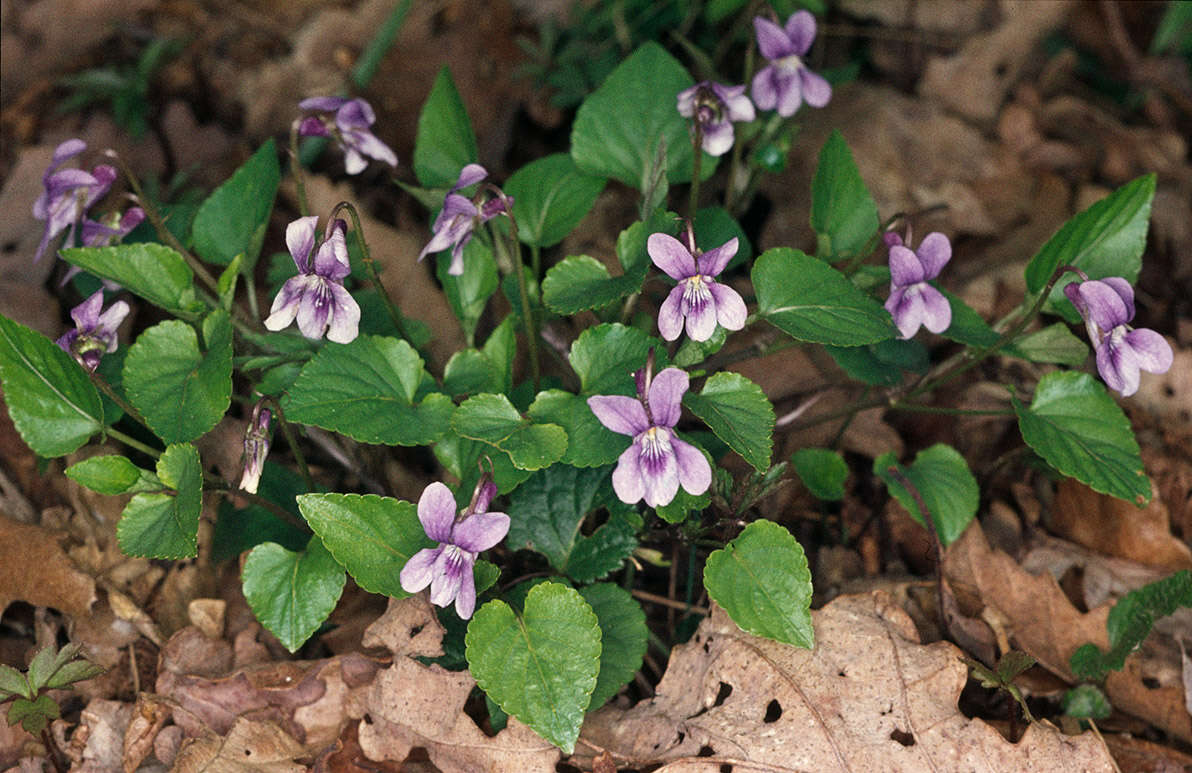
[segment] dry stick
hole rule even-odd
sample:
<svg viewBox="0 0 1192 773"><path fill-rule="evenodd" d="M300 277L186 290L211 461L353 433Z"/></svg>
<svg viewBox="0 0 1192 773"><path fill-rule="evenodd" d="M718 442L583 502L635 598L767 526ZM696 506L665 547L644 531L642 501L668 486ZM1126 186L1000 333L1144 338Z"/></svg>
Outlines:
<svg viewBox="0 0 1192 773"><path fill-rule="evenodd" d="M46 748L51 763L57 773L68 773L68 766L65 765L61 757L62 753L53 739L48 727L44 727L41 732L41 739Z"/></svg>
<svg viewBox="0 0 1192 773"><path fill-rule="evenodd" d="M685 604L670 598L638 589L631 590L631 595L645 601L661 605L669 608L698 614L706 616L710 614L710 609L706 607Z"/></svg>

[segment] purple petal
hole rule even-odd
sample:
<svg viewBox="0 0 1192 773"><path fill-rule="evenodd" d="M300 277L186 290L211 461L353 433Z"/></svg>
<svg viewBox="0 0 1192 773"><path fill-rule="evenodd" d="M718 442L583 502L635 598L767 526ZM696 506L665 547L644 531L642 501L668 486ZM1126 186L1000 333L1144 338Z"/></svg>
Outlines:
<svg viewBox="0 0 1192 773"><path fill-rule="evenodd" d="M397 157L392 149L369 131L356 131L352 136L354 148L360 153L393 166L397 166Z"/></svg>
<svg viewBox="0 0 1192 773"><path fill-rule="evenodd" d="M1130 320L1129 309L1121 296L1113 286L1101 281L1088 281L1080 284L1078 291L1088 310L1088 319L1102 331L1109 331L1118 326L1125 324Z"/></svg>
<svg viewBox="0 0 1192 773"><path fill-rule="evenodd" d="M95 336L108 339L108 352L115 352L118 346L117 329L130 312L130 307L125 301L121 300L114 303L99 316L95 331Z"/></svg>
<svg viewBox="0 0 1192 773"><path fill-rule="evenodd" d="M465 576L471 578L474 559L454 546L448 546L442 550L432 570L433 574L430 591L430 602L438 606L445 607L457 598Z"/></svg>
<svg viewBox="0 0 1192 773"><path fill-rule="evenodd" d="M767 66L761 70L754 76L751 86L751 95L757 108L763 110L771 110L775 108L778 102L778 93L775 78L777 68L773 66Z"/></svg>
<svg viewBox="0 0 1192 773"><path fill-rule="evenodd" d="M793 49L793 53L801 57L810 49L816 35L816 20L812 13L806 10L800 10L790 16L787 20L784 31Z"/></svg>
<svg viewBox="0 0 1192 773"><path fill-rule="evenodd" d="M923 308L923 326L932 332L938 334L947 330L951 323L952 314L950 305L945 297L934 287L929 284L924 283L918 286Z"/></svg>
<svg viewBox="0 0 1192 773"><path fill-rule="evenodd" d="M75 323L78 330L86 332L94 330L98 324L103 303L103 290L99 289L84 301L71 310L70 315Z"/></svg>
<svg viewBox="0 0 1192 773"><path fill-rule="evenodd" d="M609 395L598 395L587 398L587 403L600 422L611 431L626 435L634 436L646 430L649 426L643 406L637 399L625 396Z"/></svg>
<svg viewBox="0 0 1192 773"><path fill-rule="evenodd" d="M645 492L640 464L640 448L638 443L634 442L620 455L617 466L612 475L612 482L614 490L620 500L627 504L634 504L642 499Z"/></svg>
<svg viewBox="0 0 1192 773"><path fill-rule="evenodd" d="M463 250L472 237L470 230L461 240L454 245L451 254L451 261L447 273L451 276L460 276L464 274L465 266L464 268Z"/></svg>
<svg viewBox="0 0 1192 773"><path fill-rule="evenodd" d="M727 330L741 330L744 326L747 316L747 308L742 298L737 291L728 285L716 282L711 282L708 287L715 301L716 315L718 324Z"/></svg>
<svg viewBox="0 0 1192 773"><path fill-rule="evenodd" d="M922 266L924 274L924 279L933 279L939 276L943 268L950 260L952 254L950 242L946 236L937 232L933 232L925 236L915 253Z"/></svg>
<svg viewBox="0 0 1192 773"><path fill-rule="evenodd" d="M694 113L694 106L696 94L703 84L701 83L688 88L678 93L676 99L677 110L682 117L690 118Z"/></svg>
<svg viewBox="0 0 1192 773"><path fill-rule="evenodd" d="M753 103L745 93L745 85L724 88L723 100L725 105L725 113L729 121L738 122L744 122L753 121L756 117L756 112Z"/></svg>
<svg viewBox="0 0 1192 773"><path fill-rule="evenodd" d="M455 608L459 617L464 620L469 620L475 611L476 593L474 576L471 565L467 571L461 576L458 590L455 597Z"/></svg>
<svg viewBox="0 0 1192 773"><path fill-rule="evenodd" d="M755 17L753 21L759 49L762 55L769 60L776 60L796 53L791 40L783 29L773 22L763 17Z"/></svg>
<svg viewBox="0 0 1192 773"><path fill-rule="evenodd" d="M455 499L451 492L443 483L436 481L428 485L424 490L418 502L418 516L425 532L429 538L441 543L450 543L456 511Z"/></svg>
<svg viewBox="0 0 1192 773"><path fill-rule="evenodd" d="M507 514L498 512L475 513L456 525L452 533L451 541L458 546L473 553L478 553L493 547L503 540L509 531L511 520Z"/></svg>
<svg viewBox="0 0 1192 773"><path fill-rule="evenodd" d="M670 503L677 493L679 485L678 467L673 450L669 448L657 461L657 466L653 469L648 469L644 463L642 467L642 482L644 487L643 498L647 505L654 507L663 506Z"/></svg>
<svg viewBox="0 0 1192 773"><path fill-rule="evenodd" d="M314 246L318 216L308 216L299 218L287 225L286 236L286 242L290 253L300 273L310 273L309 259Z"/></svg>
<svg viewBox="0 0 1192 773"><path fill-rule="evenodd" d="M882 242L888 247L899 246L903 245L903 240L898 234L892 231L887 231L882 234Z"/></svg>
<svg viewBox="0 0 1192 773"><path fill-rule="evenodd" d="M683 284L673 287L659 310L658 322L660 335L667 341L675 341L683 331L684 320L681 308L683 293Z"/></svg>
<svg viewBox="0 0 1192 773"><path fill-rule="evenodd" d="M87 145L82 139L74 138L60 143L56 148L53 154L50 166L47 170L47 176L52 173L58 167L66 161L81 154L86 150Z"/></svg>
<svg viewBox="0 0 1192 773"><path fill-rule="evenodd" d="M713 277L718 276L736 254L739 247L738 237L734 237L727 242L702 254L697 261L699 273L707 277Z"/></svg>
<svg viewBox="0 0 1192 773"><path fill-rule="evenodd" d="M778 101L775 110L781 117L789 117L795 113L802 104L802 86L798 71L790 72L780 68L775 71L774 78L774 84L778 97Z"/></svg>
<svg viewBox="0 0 1192 773"><path fill-rule="evenodd" d="M481 165L472 163L463 167L456 182L449 191L453 193L458 190L462 189L482 181L487 177L487 170Z"/></svg>
<svg viewBox="0 0 1192 773"><path fill-rule="evenodd" d="M706 458L697 448L675 436L672 431L671 446L675 456L679 481L683 488L690 494L697 495L704 493L710 486L712 474L710 466Z"/></svg>
<svg viewBox="0 0 1192 773"><path fill-rule="evenodd" d="M671 235L660 232L649 235L647 242L647 251L655 265L674 280L681 280L694 275L697 271L695 261L688 248Z"/></svg>
<svg viewBox="0 0 1192 773"><path fill-rule="evenodd" d="M656 426L672 427L678 422L681 412L681 401L689 386L689 377L687 373L678 368L671 367L663 370L655 376L651 384L648 397L651 415Z"/></svg>
<svg viewBox="0 0 1192 773"><path fill-rule="evenodd" d="M298 131L299 136L308 136L327 137L331 136L326 124L323 119L313 116L309 116L301 120Z"/></svg>
<svg viewBox="0 0 1192 773"><path fill-rule="evenodd" d="M313 266L313 270L316 275L333 280L341 280L350 274L349 256L346 244L345 226L342 220L337 220L328 237L319 247L315 255Z"/></svg>
<svg viewBox="0 0 1192 773"><path fill-rule="evenodd" d="M305 275L301 275L291 278L285 282L275 298L271 308L269 317L264 321L265 328L272 331L279 331L287 327L294 321L303 298L312 280L318 282L317 278Z"/></svg>
<svg viewBox="0 0 1192 773"><path fill-rule="evenodd" d="M832 95L832 89L828 81L818 74L813 72L805 67L799 69L799 77L803 99L812 107L821 108L828 104Z"/></svg>
<svg viewBox="0 0 1192 773"><path fill-rule="evenodd" d="M375 114L369 103L363 99L355 98L345 102L336 110L336 123L341 132L346 134L355 129L366 128L374 123L376 119Z"/></svg>
<svg viewBox="0 0 1192 773"><path fill-rule="evenodd" d="M299 103L299 109L305 111L326 111L331 112L336 111L350 100L345 97L328 96L326 97L314 97L303 100Z"/></svg>
<svg viewBox="0 0 1192 773"><path fill-rule="evenodd" d="M923 281L926 277L924 266L914 252L902 245L896 245L889 248L889 266L891 274L891 283L893 288L905 287Z"/></svg>
<svg viewBox="0 0 1192 773"><path fill-rule="evenodd" d="M350 343L358 337L361 312L359 305L350 294L342 285L334 283L327 283L326 288L333 296L328 318L327 339L333 342L344 344Z"/></svg>
<svg viewBox="0 0 1192 773"><path fill-rule="evenodd" d="M1096 349L1097 370L1108 387L1121 393L1123 397L1128 397L1137 391L1140 381L1140 375L1138 366L1133 360L1133 350L1126 348L1114 347L1111 342L1107 341Z"/></svg>
<svg viewBox="0 0 1192 773"><path fill-rule="evenodd" d="M402 589L409 593L417 593L429 585L433 578L433 568L442 550L442 547L422 549L408 560L398 576Z"/></svg>
<svg viewBox="0 0 1192 773"><path fill-rule="evenodd" d="M699 342L708 340L715 333L717 318L715 304L709 292L708 299L704 302L698 301L689 305L686 314L686 327L687 335L693 340Z"/></svg>
<svg viewBox="0 0 1192 773"><path fill-rule="evenodd" d="M914 284L907 287L901 287L894 290L885 304L885 308L890 312L902 338L907 339L912 338L925 321L926 308L920 293L921 284Z"/></svg>
<svg viewBox="0 0 1192 773"><path fill-rule="evenodd" d="M1135 360L1140 368L1151 373L1159 374L1167 372L1173 364L1173 350L1164 337L1155 331L1145 328L1140 328L1127 333L1123 343L1133 351Z"/></svg>
<svg viewBox="0 0 1192 773"><path fill-rule="evenodd" d="M712 156L717 157L722 156L730 150L733 144L734 134L732 125L727 119L718 123L705 126L701 147L703 151Z"/></svg>
<svg viewBox="0 0 1192 773"><path fill-rule="evenodd" d="M1098 281L1114 290L1121 298L1126 307L1127 313L1127 322L1133 319L1135 313L1134 296L1134 292L1132 287L1128 281L1121 277L1107 277Z"/></svg>
<svg viewBox="0 0 1192 773"><path fill-rule="evenodd" d="M485 222L499 215L512 215L512 210L514 202L514 197L505 195L507 196L490 199L480 207L479 215L482 221Z"/></svg>

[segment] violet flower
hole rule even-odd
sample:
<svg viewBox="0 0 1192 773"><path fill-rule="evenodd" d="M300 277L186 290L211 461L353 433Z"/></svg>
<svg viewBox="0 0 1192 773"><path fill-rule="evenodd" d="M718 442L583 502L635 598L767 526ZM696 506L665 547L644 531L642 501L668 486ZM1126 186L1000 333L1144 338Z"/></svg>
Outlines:
<svg viewBox="0 0 1192 773"><path fill-rule="evenodd" d="M588 405L603 425L614 432L632 436L633 440L628 449L620 455L612 480L614 491L624 503L633 504L643 499L651 508L666 505L674 499L680 485L689 493L697 495L707 490L711 481L711 469L707 460L697 448L678 438L673 428L680 418L681 400L689 385L689 376L683 371L674 367L664 369L651 380L648 375L640 383L638 398L614 395L589 396Z"/></svg>
<svg viewBox="0 0 1192 773"><path fill-rule="evenodd" d="M102 310L104 291L100 289L70 311L76 325L75 329L69 330L56 341L57 345L77 360L87 370L93 372L98 366L103 354L114 352L118 347L117 329L131 309L124 300L116 301L107 310Z"/></svg>
<svg viewBox="0 0 1192 773"><path fill-rule="evenodd" d="M146 218L142 208L133 206L122 214L113 212L102 221L85 218L81 225L81 240L86 247L106 247L119 242L140 224ZM60 282L61 287L83 270L77 266L71 265ZM100 281L107 290L119 290L121 285L106 279Z"/></svg>
<svg viewBox="0 0 1192 773"><path fill-rule="evenodd" d="M701 146L703 151L713 156L721 156L731 148L734 140L733 122L752 121L756 118L754 105L745 94L745 86L726 86L710 81L703 81L677 94L677 110L684 117L694 119L692 129L693 135L698 125L702 139Z"/></svg>
<svg viewBox="0 0 1192 773"><path fill-rule="evenodd" d="M346 224L342 219L336 219L315 251L316 216L300 217L288 225L286 235L287 246L300 273L286 281L273 302L269 316L264 323L267 330L276 331L284 329L297 319L299 329L306 338L319 339L326 333L328 340L347 344L357 337L361 312L357 303L343 286L343 279L351 272L345 236Z"/></svg>
<svg viewBox="0 0 1192 773"><path fill-rule="evenodd" d="M49 166L43 176L44 191L33 204L33 217L46 222L45 229L33 261L39 261L54 238L64 231L68 231L66 244L73 244L76 230L90 207L107 193L117 176L117 170L109 165L99 164L89 173L81 169L72 168L58 169L63 163L82 154L86 149L86 143L80 139L70 139L58 145Z"/></svg>
<svg viewBox="0 0 1192 773"><path fill-rule="evenodd" d="M687 245L665 233L653 233L647 240L647 251L656 266L678 282L661 306L658 319L660 333L666 341L676 340L686 324L687 335L694 341L706 341L712 336L718 323L727 330L739 330L743 328L747 315L745 303L737 291L715 279L737 252L738 241L737 237L714 249L702 254L695 245L693 231L688 223Z"/></svg>
<svg viewBox="0 0 1192 773"><path fill-rule="evenodd" d="M394 152L371 132L369 127L376 122L376 115L368 102L359 98L351 99L344 97L314 97L300 101L299 108L304 111L317 111L325 115L308 116L300 123L298 133L302 136L317 136L333 138L345 153L345 171L352 175L362 172L367 166L366 156L396 167L397 158Z"/></svg>
<svg viewBox="0 0 1192 773"><path fill-rule="evenodd" d="M832 88L824 78L808 69L802 59L810 49L816 34L816 19L809 11L801 10L788 17L784 28L763 17L754 17L754 24L759 50L770 63L753 77L751 94L757 107L764 110L775 109L780 116L789 117L797 111L803 101L814 107L824 107L831 98Z"/></svg>
<svg viewBox="0 0 1192 773"><path fill-rule="evenodd" d="M1168 342L1158 332L1144 328L1135 329L1128 325L1135 315L1134 292L1128 281L1120 277L1109 277L1102 279L1071 283L1064 287L1064 293L1077 308L1085 322L1090 340L1094 347L1098 372L1106 384L1126 397L1134 394L1140 386L1140 369L1157 374L1165 373L1173 364L1173 352Z"/></svg>
<svg viewBox="0 0 1192 773"><path fill-rule="evenodd" d="M473 615L476 599L473 569L478 553L493 547L505 537L510 527L510 518L505 513L487 511L497 487L489 480L483 478L461 520L456 520L456 503L451 491L441 482L430 483L423 492L418 503L418 517L427 536L439 543L438 547L422 549L408 560L402 569L399 578L402 589L415 594L430 585L430 602L444 608L454 601L457 614L465 621Z"/></svg>
<svg viewBox="0 0 1192 773"><path fill-rule="evenodd" d="M929 280L935 279L951 258L950 241L942 233L934 232L927 235L913 253L896 234L888 233L883 237L889 247L889 264L891 275L891 293L884 306L890 313L904 340L913 337L921 326L936 334L946 331L951 324L952 310L947 300L939 290L929 284Z"/></svg>
<svg viewBox="0 0 1192 773"><path fill-rule="evenodd" d="M243 441L244 455L243 473L239 488L253 494L257 492L264 462L268 454L270 446L269 429L272 416L270 410L258 402L254 407Z"/></svg>
<svg viewBox="0 0 1192 773"><path fill-rule="evenodd" d="M429 254L451 248L452 260L447 274L455 276L462 275L464 270L462 251L473 236L476 227L501 214L511 214L509 209L512 205L512 197L500 197L485 201L483 192L471 199L457 192L462 189L481 182L487 177L487 171L482 165L472 163L462 169L456 182L448 191L443 206L432 227L433 235L429 243L423 248L418 257L419 262Z"/></svg>

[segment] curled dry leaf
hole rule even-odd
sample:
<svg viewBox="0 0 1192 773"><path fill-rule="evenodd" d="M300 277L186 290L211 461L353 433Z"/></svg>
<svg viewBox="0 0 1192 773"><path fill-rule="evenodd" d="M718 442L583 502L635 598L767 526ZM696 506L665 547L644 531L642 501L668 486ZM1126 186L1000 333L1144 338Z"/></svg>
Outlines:
<svg viewBox="0 0 1192 773"><path fill-rule="evenodd" d="M442 654L441 641L444 632L425 598L418 596L391 601L388 611L365 633L365 646L385 646L394 653L393 665L378 674L366 701L370 721L359 725L359 744L369 759L403 761L414 747L424 747L434 765L445 773L485 770L491 773L553 773L561 752L512 716L505 730L492 737L487 736L462 709L476 682L467 671L449 672L436 665L425 666L412 658L417 655L433 657Z"/></svg>
<svg viewBox="0 0 1192 773"><path fill-rule="evenodd" d="M175 759L173 773L200 773L206 771L222 771L226 773L299 773L306 770L308 766L294 762L295 758L305 755L304 747L273 722L238 718L224 738L207 731L200 737L183 743Z"/></svg>
<svg viewBox="0 0 1192 773"><path fill-rule="evenodd" d="M78 570L62 549L54 532L38 526L17 523L0 514L0 614L12 601L22 601L35 606L53 607L75 618L87 617L96 598L94 580Z"/></svg>
<svg viewBox="0 0 1192 773"><path fill-rule="evenodd" d="M1105 650L1108 646L1107 621L1109 606L1105 605L1084 614L1076 609L1050 574L1032 575L1007 554L990 547L978 523L974 523L945 553L944 574L953 587L969 589L1004 619L1011 621L1011 639L1016 646L1034 657L1048 670L1070 681L1075 680L1068 666L1071 655L1082 644L1090 642ZM1160 684L1156 687L1146 686L1155 676L1143 671L1135 653L1128 658L1122 671L1109 673L1104 687L1113 706L1149 721L1186 741L1192 740L1192 716L1185 710L1183 686L1177 683Z"/></svg>
<svg viewBox="0 0 1192 773"><path fill-rule="evenodd" d="M1032 725L1017 745L1006 741L996 729L980 720L965 718L956 705L968 675L959 650L945 641L921 646L912 620L882 591L866 595L844 596L813 613L817 647L808 651L745 634L717 607L689 643L675 648L655 697L628 710L606 707L587 718L577 748L611 752L619 760L638 765L670 761L663 769L670 773L720 770L723 763L743 770L890 771L962 770L1019 772L1025 770L1112 770L1112 763L1103 744L1091 734L1068 737L1046 723Z"/></svg>

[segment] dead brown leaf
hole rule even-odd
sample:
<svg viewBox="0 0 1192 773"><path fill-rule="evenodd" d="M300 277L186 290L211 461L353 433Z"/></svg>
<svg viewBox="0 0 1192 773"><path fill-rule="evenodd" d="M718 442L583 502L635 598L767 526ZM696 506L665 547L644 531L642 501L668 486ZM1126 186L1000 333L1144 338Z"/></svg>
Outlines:
<svg viewBox="0 0 1192 773"><path fill-rule="evenodd" d="M12 601L22 601L35 606L52 607L76 618L87 617L96 598L95 584L92 578L77 570L58 542L58 534L38 526L18 523L0 513L0 614Z"/></svg>
<svg viewBox="0 0 1192 773"><path fill-rule="evenodd" d="M127 773L133 773L153 750L157 735L171 715L171 708L153 694L143 692L138 695L123 741L123 770Z"/></svg>
<svg viewBox="0 0 1192 773"><path fill-rule="evenodd" d="M744 633L717 607L689 643L675 648L655 698L625 711L609 706L588 717L580 737L580 748L611 751L616 758L635 765L669 760L666 771L715 771L724 763L745 770L943 771L1112 770L1112 763L1102 743L1090 734L1068 737L1046 724L1033 724L1017 745L1006 741L996 729L980 720L964 718L955 704L968 676L959 650L945 641L921 646L911 619L884 593L842 597L812 613L817 645L811 652Z"/></svg>
<svg viewBox="0 0 1192 773"><path fill-rule="evenodd" d="M220 771L226 773L299 773L308 767L293 760L306 754L301 744L272 722L238 718L224 737L208 732L183 744L176 756L173 769L174 773L203 773L207 771Z"/></svg>
<svg viewBox="0 0 1192 773"><path fill-rule="evenodd" d="M979 525L974 523L949 547L944 560L945 576L955 589L968 591L1010 623L1011 637L1018 647L1034 657L1047 669L1071 682L1074 678L1069 668L1069 658L1078 646L1090 642L1104 649L1108 647L1106 624L1109 608L1107 604L1084 614L1074 607L1051 574L1032 575L1008 555L989 546ZM1177 683L1164 684L1161 674L1143 673L1137 655L1131 655L1121 672L1110 672L1105 685L1111 703L1122 710L1148 720L1180 738L1192 741L1192 717L1184 709L1183 688ZM1159 681L1158 687L1148 687L1146 681Z"/></svg>
<svg viewBox="0 0 1192 773"><path fill-rule="evenodd" d="M425 747L432 763L445 773L485 770L491 773L547 773L554 770L561 752L511 716L506 729L492 737L487 736L462 709L476 682L467 671L449 672L436 665L424 666L410 656L440 656L443 631L427 601L420 596L390 601L388 611L365 633L365 646L385 646L394 653L393 666L379 673L366 700L370 721L359 725L359 744L370 759L404 761L414 747Z"/></svg>

